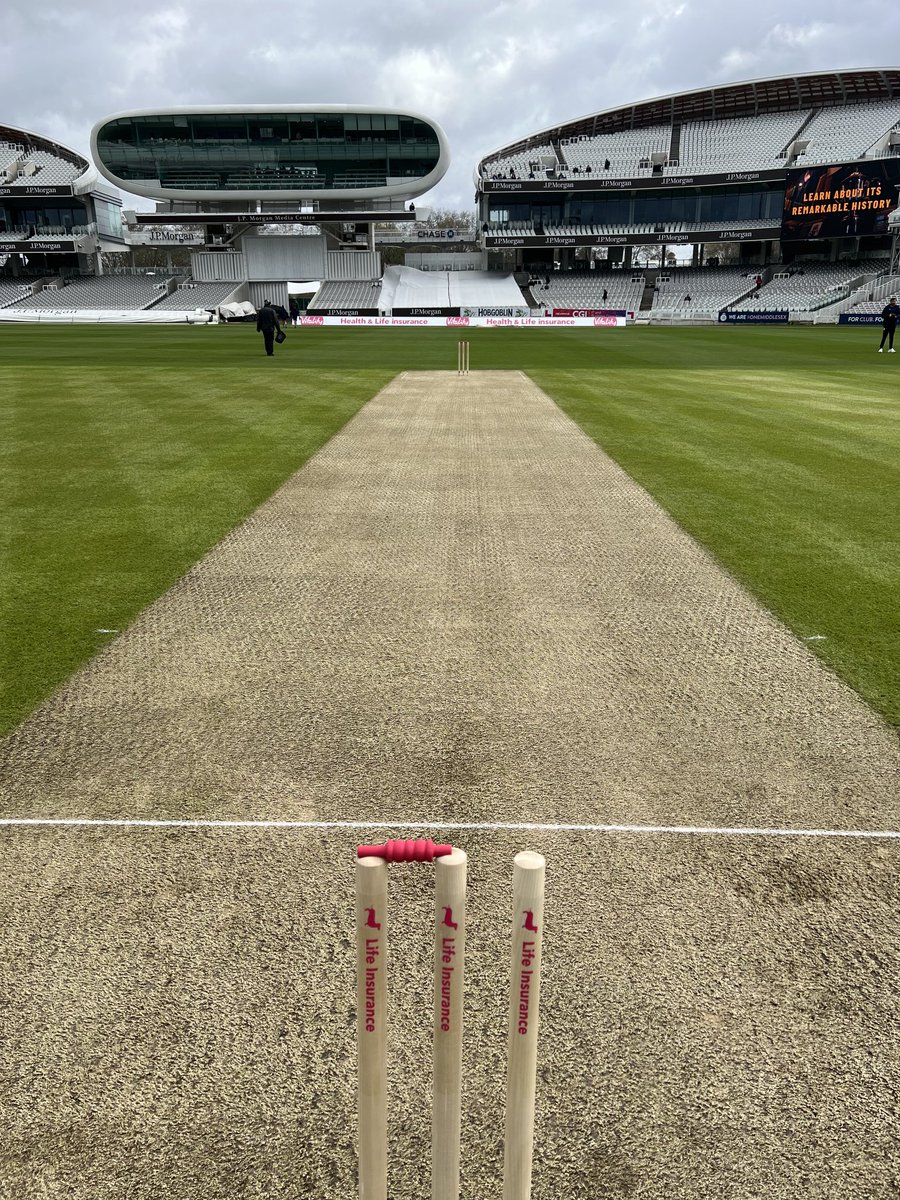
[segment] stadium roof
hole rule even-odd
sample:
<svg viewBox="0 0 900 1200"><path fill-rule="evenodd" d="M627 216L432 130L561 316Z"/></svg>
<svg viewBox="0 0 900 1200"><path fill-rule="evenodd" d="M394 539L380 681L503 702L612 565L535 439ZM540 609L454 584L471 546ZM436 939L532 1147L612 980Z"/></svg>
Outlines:
<svg viewBox="0 0 900 1200"><path fill-rule="evenodd" d="M764 113L837 106L859 102L900 98L900 68L864 68L857 69L788 75L681 92L624 106L618 106L544 129L486 154L481 161L530 149L556 139L612 133L655 125L760 115Z"/></svg>

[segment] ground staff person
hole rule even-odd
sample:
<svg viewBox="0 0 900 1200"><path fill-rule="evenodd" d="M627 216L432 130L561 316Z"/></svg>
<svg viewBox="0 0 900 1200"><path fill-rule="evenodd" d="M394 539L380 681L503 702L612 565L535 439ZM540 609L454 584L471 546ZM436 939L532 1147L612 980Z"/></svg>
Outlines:
<svg viewBox="0 0 900 1200"><path fill-rule="evenodd" d="M274 353L274 340L276 331L280 331L280 324L275 311L271 304L270 300L266 299L263 306L257 313L257 332L262 332L264 341L266 355L271 357Z"/></svg>
<svg viewBox="0 0 900 1200"><path fill-rule="evenodd" d="M893 342L897 324L897 320L900 315L900 308L897 304L897 298L893 295L881 313L883 328L883 332L878 353L883 353L885 341L889 340L889 352L894 353Z"/></svg>

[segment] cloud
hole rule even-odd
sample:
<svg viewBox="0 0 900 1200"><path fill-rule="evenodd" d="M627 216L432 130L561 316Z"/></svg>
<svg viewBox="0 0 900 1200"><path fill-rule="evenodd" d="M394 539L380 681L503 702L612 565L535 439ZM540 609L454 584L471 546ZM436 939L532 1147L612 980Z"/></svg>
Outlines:
<svg viewBox="0 0 900 1200"><path fill-rule="evenodd" d="M190 34L190 25L187 10L173 6L139 18L134 25L133 35L128 44L119 48L124 68L123 88L133 91L167 79L170 64L176 61L180 52L187 44Z"/></svg>
<svg viewBox="0 0 900 1200"><path fill-rule="evenodd" d="M361 103L413 108L439 121L448 135L454 164L428 202L441 207L471 207L472 171L480 155L539 129L608 107L682 90L766 75L885 64L883 47L900 44L900 12L878 1L860 0L855 5L819 0L813 17L786 18L783 0L762 0L725 10L710 0L644 0L640 5L594 6L571 0L398 0L394 5L374 6L364 0L336 0L327 6L304 0L263 13L235 0L153 0L134 10L115 0L83 0L77 5L36 6L15 0L5 8L0 49L0 122L44 132L86 154L90 129L99 118L122 109L211 103Z"/></svg>
<svg viewBox="0 0 900 1200"><path fill-rule="evenodd" d="M459 68L441 48L408 47L387 58L379 67L375 81L379 101L391 107L408 107L429 116L438 110L450 110L463 90Z"/></svg>

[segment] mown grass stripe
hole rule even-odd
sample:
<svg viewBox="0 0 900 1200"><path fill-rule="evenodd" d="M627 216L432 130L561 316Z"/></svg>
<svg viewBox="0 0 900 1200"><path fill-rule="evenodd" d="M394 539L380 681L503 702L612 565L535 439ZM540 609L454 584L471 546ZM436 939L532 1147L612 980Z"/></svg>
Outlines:
<svg viewBox="0 0 900 1200"><path fill-rule="evenodd" d="M456 330L297 330L277 358L266 361L253 328L0 327L0 730L8 728L103 644L96 628L122 628L295 470L397 371L456 368ZM528 373L693 535L800 637L822 637L807 644L893 724L900 724L900 413L897 357L876 356L878 335L863 329L727 329L713 328L606 331L469 330L473 370L519 369Z"/></svg>

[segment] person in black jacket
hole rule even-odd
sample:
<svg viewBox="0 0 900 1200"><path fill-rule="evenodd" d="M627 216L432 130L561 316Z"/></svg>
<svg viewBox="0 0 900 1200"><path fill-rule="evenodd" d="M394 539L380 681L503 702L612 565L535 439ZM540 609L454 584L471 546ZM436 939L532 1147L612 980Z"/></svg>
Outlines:
<svg viewBox="0 0 900 1200"><path fill-rule="evenodd" d="M893 295L881 313L883 328L883 332L878 353L883 353L885 341L889 340L889 353L895 352L893 344L898 318L900 314L900 308L897 304L897 298Z"/></svg>
<svg viewBox="0 0 900 1200"><path fill-rule="evenodd" d="M263 333L266 356L274 356L274 340L276 331L281 329L279 320L270 300L266 299L262 308L258 310L256 330Z"/></svg>

